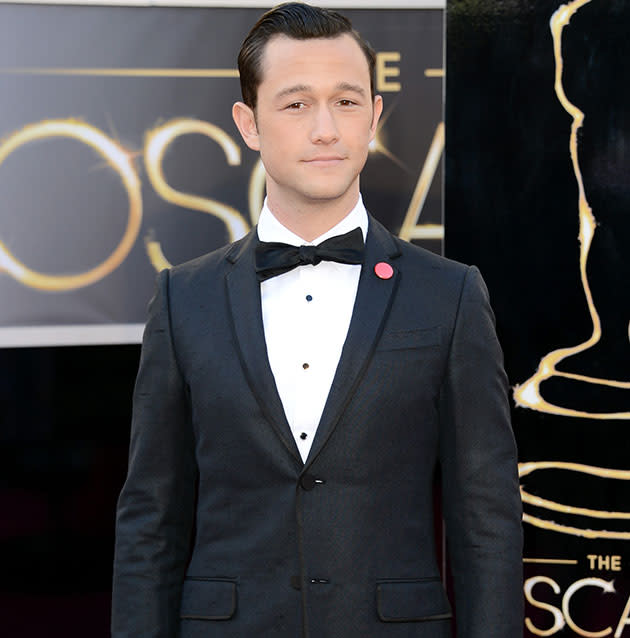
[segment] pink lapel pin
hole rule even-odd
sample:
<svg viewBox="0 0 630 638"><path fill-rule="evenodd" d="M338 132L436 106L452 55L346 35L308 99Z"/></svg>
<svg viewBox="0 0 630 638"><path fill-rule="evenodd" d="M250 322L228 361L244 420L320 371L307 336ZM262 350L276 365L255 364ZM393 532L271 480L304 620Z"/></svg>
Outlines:
<svg viewBox="0 0 630 638"><path fill-rule="evenodd" d="M390 279L393 275L394 271L391 265L385 262L379 262L374 266L374 271L377 277L381 279L386 280Z"/></svg>

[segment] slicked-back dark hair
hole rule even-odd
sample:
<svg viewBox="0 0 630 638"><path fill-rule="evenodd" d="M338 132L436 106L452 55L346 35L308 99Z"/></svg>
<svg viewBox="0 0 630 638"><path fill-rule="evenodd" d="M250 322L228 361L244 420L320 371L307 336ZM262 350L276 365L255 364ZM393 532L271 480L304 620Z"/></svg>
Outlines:
<svg viewBox="0 0 630 638"><path fill-rule="evenodd" d="M255 110L257 103L257 90L262 80L262 58L266 44L276 35L284 35L297 40L335 38L345 34L351 35L359 45L365 56L369 67L371 93L374 98L375 54L369 43L362 38L358 32L354 30L349 19L337 12L297 2L289 2L279 5L264 13L253 27L243 42L238 57L238 65L243 102Z"/></svg>

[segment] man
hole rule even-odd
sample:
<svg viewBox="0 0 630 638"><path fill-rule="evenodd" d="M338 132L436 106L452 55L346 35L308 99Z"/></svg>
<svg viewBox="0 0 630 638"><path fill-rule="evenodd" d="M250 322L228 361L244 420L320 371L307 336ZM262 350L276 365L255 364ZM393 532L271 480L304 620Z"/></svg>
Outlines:
<svg viewBox="0 0 630 638"><path fill-rule="evenodd" d="M433 491L435 467L439 465L453 578L459 638L515 638L521 634L521 525L514 443L509 421L505 379L486 291L477 270L446 260L396 239L365 211L359 192L359 177L382 110L382 97L373 95L374 54L345 18L334 12L292 3L273 8L256 23L243 45L238 60L244 101L234 105L233 118L247 146L260 152L267 174L267 198L257 229L234 244L160 274L146 329L135 394L129 473L119 501L113 603L113 638L267 638L450 637L451 609L442 586L435 553Z"/></svg>

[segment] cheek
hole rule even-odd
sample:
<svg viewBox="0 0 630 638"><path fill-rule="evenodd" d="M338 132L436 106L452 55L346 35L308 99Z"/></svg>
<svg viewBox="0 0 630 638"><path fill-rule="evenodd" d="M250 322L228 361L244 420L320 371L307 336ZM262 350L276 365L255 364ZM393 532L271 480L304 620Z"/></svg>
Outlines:
<svg viewBox="0 0 630 638"><path fill-rule="evenodd" d="M283 143L268 143L266 144L262 144L260 153L263 161L267 160L270 165L281 165L283 157L286 157L287 151Z"/></svg>
<svg viewBox="0 0 630 638"><path fill-rule="evenodd" d="M275 180L282 179L288 173L289 153L283 145L279 146L275 144L262 145L262 149L260 155L263 165L268 176Z"/></svg>
<svg viewBox="0 0 630 638"><path fill-rule="evenodd" d="M283 157L287 157L292 151L296 144L297 135L296 131L287 129L287 127L276 127L265 130L265 134L261 139L261 152L271 158L277 158L279 162Z"/></svg>
<svg viewBox="0 0 630 638"><path fill-rule="evenodd" d="M375 136L376 132L372 130L370 125L364 121L358 123L347 131L346 139L358 150L366 148Z"/></svg>

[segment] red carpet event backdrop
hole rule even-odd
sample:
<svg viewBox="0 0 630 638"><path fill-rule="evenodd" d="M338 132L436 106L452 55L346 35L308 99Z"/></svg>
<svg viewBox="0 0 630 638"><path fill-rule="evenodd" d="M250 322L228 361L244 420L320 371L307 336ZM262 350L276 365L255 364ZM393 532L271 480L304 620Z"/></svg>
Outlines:
<svg viewBox="0 0 630 638"><path fill-rule="evenodd" d="M255 223L264 195L264 169L239 138L229 112L240 95L235 63L238 46L261 9L26 5L0 3L0 358L9 375L0 376L0 466L4 470L0 502L13 516L0 522L2 569L0 611L8 636L106 636L114 505L124 475L131 390L139 346L100 348L14 348L20 346L138 343L156 270L197 256L243 235ZM344 10L378 52L377 88L385 100L384 116L362 180L365 202L394 233L453 258L479 266L489 287L512 390L512 416L519 449L525 532L525 636L630 638L630 372L628 283L630 279L630 91L625 80L630 58L630 8L624 0L448 0L446 24L446 142L442 117L444 12L438 9ZM443 149L445 154L444 227L441 194Z"/></svg>
<svg viewBox="0 0 630 638"><path fill-rule="evenodd" d="M235 62L239 45L262 9L15 5L0 5L0 131L0 299L0 346L138 342L156 271L204 253L243 236L256 221L264 196L264 168L241 140L231 118L231 104L241 96ZM397 233L441 253L443 233L441 213L441 160L444 141L442 118L442 64L443 10L345 10L377 52L377 90L385 97L385 112L362 182L366 206L387 213L382 222Z"/></svg>
<svg viewBox="0 0 630 638"><path fill-rule="evenodd" d="M450 0L447 7L446 156L446 255L479 265L489 285L513 395L513 423L519 446L521 486L525 516L525 636L630 637L630 369L628 285L630 281L630 93L626 79L630 56L630 5L625 0L519 1L474 2Z"/></svg>

